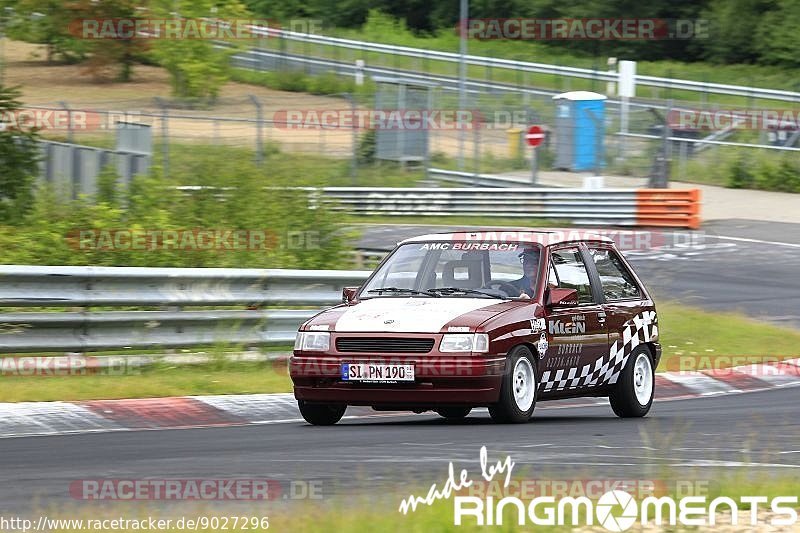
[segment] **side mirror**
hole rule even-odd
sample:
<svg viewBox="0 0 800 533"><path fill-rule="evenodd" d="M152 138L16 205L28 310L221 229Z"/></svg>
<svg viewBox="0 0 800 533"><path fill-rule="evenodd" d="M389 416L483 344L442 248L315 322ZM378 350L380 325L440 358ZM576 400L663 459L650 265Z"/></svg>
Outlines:
<svg viewBox="0 0 800 533"><path fill-rule="evenodd" d="M547 293L546 301L545 303L547 307L568 306L574 306L578 304L578 295L577 290L566 288L550 288Z"/></svg>
<svg viewBox="0 0 800 533"><path fill-rule="evenodd" d="M342 291L342 303L349 304L353 302L358 291L360 287L344 287Z"/></svg>

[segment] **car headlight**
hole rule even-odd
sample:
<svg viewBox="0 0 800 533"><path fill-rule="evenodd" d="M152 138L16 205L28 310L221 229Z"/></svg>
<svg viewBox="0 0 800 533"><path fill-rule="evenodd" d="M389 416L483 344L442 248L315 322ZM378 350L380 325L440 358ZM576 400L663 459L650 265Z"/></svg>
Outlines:
<svg viewBox="0 0 800 533"><path fill-rule="evenodd" d="M476 334L447 334L443 335L439 348L441 352L488 352L489 346L489 342L488 335L484 333Z"/></svg>
<svg viewBox="0 0 800 533"><path fill-rule="evenodd" d="M330 347L330 332L325 332L307 331L305 332L298 332L295 342L294 349L302 351L327 351Z"/></svg>

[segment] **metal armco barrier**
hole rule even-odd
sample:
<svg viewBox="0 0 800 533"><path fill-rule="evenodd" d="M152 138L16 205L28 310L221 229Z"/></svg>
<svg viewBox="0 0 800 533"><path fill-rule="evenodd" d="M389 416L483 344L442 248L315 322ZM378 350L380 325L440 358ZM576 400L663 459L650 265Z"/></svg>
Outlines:
<svg viewBox="0 0 800 533"><path fill-rule="evenodd" d="M77 306L202 306L243 304L248 305L330 305L341 302L341 287L359 284L370 272L364 271L256 269L114 267L32 266L18 265L0 265L0 306L72 307Z"/></svg>
<svg viewBox="0 0 800 533"><path fill-rule="evenodd" d="M686 190L668 189L598 189L488 188L393 188L332 187L321 189L319 199L333 209L360 215L419 216L476 216L566 221L581 225L647 226L699 228L700 191L695 189Z"/></svg>
<svg viewBox="0 0 800 533"><path fill-rule="evenodd" d="M342 287L359 285L370 275L368 271L184 268L85 267L0 265L0 307L82 307L83 311L23 312L0 313L0 354L43 352L87 352L111 349L175 348L221 344L261 345L283 345L293 343L298 326L322 306L340 303ZM91 306L104 307L159 307L167 309L153 311L91 310ZM241 309L181 310L185 306L239 306ZM259 309L271 305L307 306L307 309Z"/></svg>
<svg viewBox="0 0 800 533"><path fill-rule="evenodd" d="M685 227L697 230L700 226L700 209L701 199L700 190L696 189L683 190L671 189L639 189L636 191L637 197L637 225L641 226L676 227Z"/></svg>
<svg viewBox="0 0 800 533"><path fill-rule="evenodd" d="M438 181L458 183L466 185L497 188L508 187L524 187L531 184L530 179L525 180L518 178L488 174L477 174L470 172L430 168L427 172L427 176Z"/></svg>

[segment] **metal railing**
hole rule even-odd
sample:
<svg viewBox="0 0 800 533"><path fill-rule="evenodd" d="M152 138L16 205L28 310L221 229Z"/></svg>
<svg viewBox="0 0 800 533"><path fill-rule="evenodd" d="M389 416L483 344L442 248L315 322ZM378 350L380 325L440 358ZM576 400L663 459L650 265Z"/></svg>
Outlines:
<svg viewBox="0 0 800 533"><path fill-rule="evenodd" d="M292 344L298 326L321 307L340 303L342 286L360 285L368 275L368 271L248 269L40 266L0 265L0 306L15 308L83 308L79 311L13 311L0 313L0 353L61 352L88 352L102 350L195 347L221 344L250 346ZM237 306L245 309L196 309L200 306ZM260 309L278 305L305 307L298 309ZM114 307L138 308L157 307L159 310L115 310Z"/></svg>
<svg viewBox="0 0 800 533"><path fill-rule="evenodd" d="M700 221L700 198L698 189L590 189L521 187L509 188L401 188L329 187L320 189L310 189L312 202L315 195L333 210L366 216L372 215L397 216L471 216L528 219L567 222L579 225L652 226L698 228Z"/></svg>
<svg viewBox="0 0 800 533"><path fill-rule="evenodd" d="M455 63L460 62L460 55L455 53L331 37L315 34L294 32L275 28L253 27L253 33L267 37L277 37L300 42L344 48L365 52L379 53ZM636 82L640 85L668 89L710 93L751 98L795 102L800 101L800 92L696 81L644 75L636 75ZM616 72L548 64L471 55L466 55L465 60L468 65L489 68L504 68L510 70L596 80L606 82L618 82L618 76Z"/></svg>
<svg viewBox="0 0 800 533"><path fill-rule="evenodd" d="M298 187L294 190L307 192L309 209L322 204L334 211L363 216L462 216L495 217L568 222L579 225L652 226L698 228L700 223L700 195L698 189L564 188L518 187L501 186L496 179L491 186L462 188L416 187L409 188L391 187ZM224 200L227 188L183 185L173 187L187 195L202 190L219 191L217 197ZM462 180L475 175L441 170L449 176ZM483 175L483 179L494 180L493 176Z"/></svg>

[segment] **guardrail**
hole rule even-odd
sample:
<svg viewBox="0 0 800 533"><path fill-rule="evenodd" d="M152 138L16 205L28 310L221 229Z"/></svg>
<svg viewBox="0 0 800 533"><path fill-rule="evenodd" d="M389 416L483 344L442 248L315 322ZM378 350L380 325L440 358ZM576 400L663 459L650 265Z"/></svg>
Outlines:
<svg viewBox="0 0 800 533"><path fill-rule="evenodd" d="M444 182L451 182L474 186L498 188L519 187L525 187L530 185L530 177L526 180L507 176L467 172L442 169L430 168L427 172L428 177Z"/></svg>
<svg viewBox="0 0 800 533"><path fill-rule="evenodd" d="M82 307L82 311L18 312L0 313L0 353L59 352L87 352L111 349L177 348L220 344L261 345L283 345L293 343L298 325L314 314L321 305L333 305L340 302L342 286L360 285L368 275L368 271L184 268L88 267L1 265L0 270L0 307ZM156 306L161 310L91 310L92 307L145 307ZM246 309L203 309L181 310L185 306L233 306L238 304ZM310 306L305 309L260 309L272 305Z"/></svg>
<svg viewBox="0 0 800 533"><path fill-rule="evenodd" d="M364 216L476 216L564 221L578 225L611 226L653 226L698 229L701 221L700 214L701 197L699 189L589 189L565 188L502 187L496 181L493 188L439 188L305 187L296 188L308 192L310 208L323 203L331 210ZM189 194L197 190L218 188L205 186L177 186L176 189ZM226 188L220 188L219 198L224 198ZM475 178L472 174L460 173Z"/></svg>
<svg viewBox="0 0 800 533"><path fill-rule="evenodd" d="M700 224L700 191L696 189L685 190L669 189L600 189L492 188L390 188L331 187L311 190L320 192L319 199L334 210L365 216L375 215L402 216L471 216L557 220L582 225L648 226L698 228Z"/></svg>
<svg viewBox="0 0 800 533"><path fill-rule="evenodd" d="M268 37L279 37L300 42L344 48L365 52L371 52L457 63L462 59L458 53L446 52L332 37L321 35L295 32L273 28L255 26L252 33ZM636 75L636 81L638 85L677 90L711 93L761 99L795 102L800 101L800 92L752 87L641 75ZM505 59L471 55L466 55L465 60L468 65L489 68L503 68L518 71L587 79L593 79L606 82L617 82L619 74L615 72Z"/></svg>

